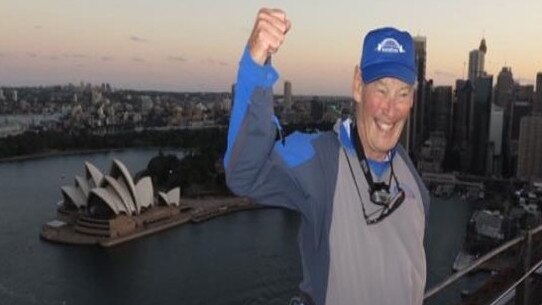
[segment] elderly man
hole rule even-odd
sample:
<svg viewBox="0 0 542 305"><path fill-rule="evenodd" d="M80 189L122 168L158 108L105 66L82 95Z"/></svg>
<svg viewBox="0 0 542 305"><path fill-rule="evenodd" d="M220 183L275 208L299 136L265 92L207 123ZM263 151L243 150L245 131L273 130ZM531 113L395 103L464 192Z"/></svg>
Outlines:
<svg viewBox="0 0 542 305"><path fill-rule="evenodd" d="M279 50L291 25L284 12L276 9L261 9L257 16L255 24L241 60L235 90L236 94L228 134L228 146L224 160L228 185L235 194L251 197L261 204L289 208L301 213L299 241L303 272L300 294L293 302L299 304L333 305L422 304L426 273L426 268L423 241L429 198L427 191L405 151L397 143L412 106L416 73L413 41L408 33L392 28L382 28L371 31L365 37L360 65L355 67L352 89L355 106L355 117L336 124L333 131L310 134L296 132L276 142L276 133L282 129L273 113L273 100L272 87L279 76L268 59Z"/></svg>

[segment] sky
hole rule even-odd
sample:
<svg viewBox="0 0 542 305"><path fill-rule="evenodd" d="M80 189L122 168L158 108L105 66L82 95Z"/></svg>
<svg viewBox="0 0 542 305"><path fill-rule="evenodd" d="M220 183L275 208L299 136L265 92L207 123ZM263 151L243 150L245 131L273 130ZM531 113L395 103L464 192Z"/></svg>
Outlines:
<svg viewBox="0 0 542 305"><path fill-rule="evenodd" d="M385 0L376 1L350 0L279 0L273 1L241 0L1 0L0 5L0 87L47 85L87 82L95 84L109 83L116 88L177 91L229 91L235 80L238 63L260 7L283 8L293 25L280 51L273 57L273 63L281 76L274 91L281 91L284 80L292 81L293 94L312 95L351 95L351 84L355 65L359 62L362 38L371 29L383 26L392 26L409 31L413 35L425 36L427 40L427 78L433 79L436 85L454 85L456 78L465 78L468 70L468 52L478 47L483 36L487 41L486 71L496 77L503 66L510 66L515 79L523 84L532 84L542 67L542 0L464 0L446 1L424 0L415 1Z"/></svg>

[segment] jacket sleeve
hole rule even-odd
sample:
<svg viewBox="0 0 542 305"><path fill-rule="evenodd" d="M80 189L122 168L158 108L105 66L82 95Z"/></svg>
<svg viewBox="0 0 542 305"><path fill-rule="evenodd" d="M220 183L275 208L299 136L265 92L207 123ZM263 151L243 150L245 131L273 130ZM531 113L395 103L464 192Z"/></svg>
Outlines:
<svg viewBox="0 0 542 305"><path fill-rule="evenodd" d="M275 142L277 130L280 126L273 112L273 96L272 87L278 78L278 74L270 64L261 66L254 62L247 47L244 52L241 60L234 92L233 108L229 127L227 149L224 159L224 164L226 171L226 182L228 186L236 195L250 197L260 204L285 207L299 211L300 206L306 197L298 181L294 176L294 168L314 155L310 148L312 135L296 133L284 141Z"/></svg>

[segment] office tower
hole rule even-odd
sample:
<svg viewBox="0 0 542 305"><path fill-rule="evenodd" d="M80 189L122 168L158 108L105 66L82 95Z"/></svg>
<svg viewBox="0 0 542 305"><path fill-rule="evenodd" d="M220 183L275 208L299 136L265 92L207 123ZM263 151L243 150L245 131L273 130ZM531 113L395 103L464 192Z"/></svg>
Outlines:
<svg viewBox="0 0 542 305"><path fill-rule="evenodd" d="M422 117L423 124L421 142L428 138L431 130L430 125L432 113L432 107L431 103L433 94L433 80L429 78L425 83L423 90L425 96L423 102L422 113L423 119Z"/></svg>
<svg viewBox="0 0 542 305"><path fill-rule="evenodd" d="M542 72L538 72L536 78L536 96L535 101L533 107L533 112L538 113L542 113Z"/></svg>
<svg viewBox="0 0 542 305"><path fill-rule="evenodd" d="M485 39L482 39L479 48L471 51L469 54L469 64L468 68L469 70L468 79L474 82L478 77L483 76L485 72L484 67L485 55L487 52L487 48L486 44Z"/></svg>
<svg viewBox="0 0 542 305"><path fill-rule="evenodd" d="M471 172L478 175L486 175L489 139L489 129L493 79L493 76L483 76L476 78L474 84L474 98L470 125L471 127L469 139L472 155L471 164Z"/></svg>
<svg viewBox="0 0 542 305"><path fill-rule="evenodd" d="M414 38L416 63L417 67L417 83L416 94L409 121L409 127L407 130L409 137L410 149L413 151L417 151L424 139L423 137L425 125L424 118L424 107L426 103L427 96L425 88L427 87L426 76L425 74L426 70L426 37L422 36L415 36Z"/></svg>
<svg viewBox="0 0 542 305"><path fill-rule="evenodd" d="M499 73L497 78L497 82L495 88L495 104L503 108L506 108L512 99L514 86L513 73L512 75L511 67L503 67Z"/></svg>
<svg viewBox="0 0 542 305"><path fill-rule="evenodd" d="M530 116L527 116L521 119L520 128L518 151L517 178L532 181L542 179L542 158L540 155L542 152L542 115L534 115Z"/></svg>
<svg viewBox="0 0 542 305"><path fill-rule="evenodd" d="M460 80L456 80L455 99L453 115L452 151L459 156L460 163L457 169L464 172L468 172L470 168L470 145L469 138L472 127L473 120L471 120L474 94L474 88L473 83L469 80Z"/></svg>
<svg viewBox="0 0 542 305"><path fill-rule="evenodd" d="M504 113L504 109L496 104L492 104L491 107L490 123L489 138L489 142L492 149L489 153L490 155L490 163L493 165L488 168L488 172L498 175L502 172L502 141Z"/></svg>
<svg viewBox="0 0 542 305"><path fill-rule="evenodd" d="M502 150L503 158L503 175L506 177L512 177L516 176L518 152L518 145L520 129L521 119L526 116L530 115L532 110L532 104L534 97L534 87L531 85L522 86L517 83L514 88L513 100L505 110L504 109Z"/></svg>
<svg viewBox="0 0 542 305"><path fill-rule="evenodd" d="M433 117L432 131L440 131L448 142L451 140L452 128L451 130L452 122L452 86L438 86L434 88L433 95L433 100L432 104L434 108Z"/></svg>
<svg viewBox="0 0 542 305"><path fill-rule="evenodd" d="M291 109L292 101L292 85L290 81L285 81L284 84L284 109L285 111L289 111Z"/></svg>

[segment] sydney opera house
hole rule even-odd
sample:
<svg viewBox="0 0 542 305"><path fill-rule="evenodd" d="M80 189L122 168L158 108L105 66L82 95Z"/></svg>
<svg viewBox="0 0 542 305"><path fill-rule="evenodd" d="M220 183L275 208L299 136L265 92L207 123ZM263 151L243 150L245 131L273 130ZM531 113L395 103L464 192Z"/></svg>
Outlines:
<svg viewBox="0 0 542 305"><path fill-rule="evenodd" d="M113 160L109 175L104 174L91 163L85 162L85 176L76 176L74 185L60 187L63 199L58 203L57 212L57 218L43 226L41 235L45 240L74 244L112 244L146 235L176 225L189 221L191 217L188 206L180 204L180 191L178 187L165 192L155 192L150 177L143 177L135 182L126 166L118 160Z"/></svg>

